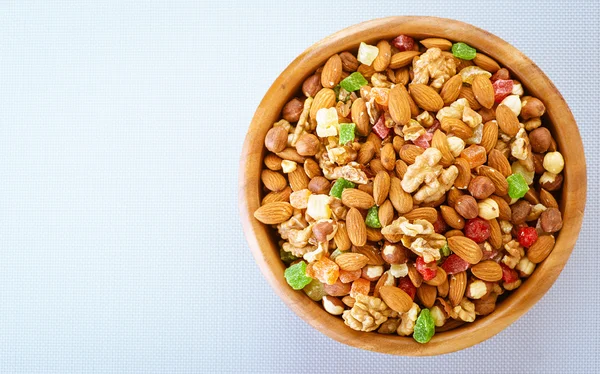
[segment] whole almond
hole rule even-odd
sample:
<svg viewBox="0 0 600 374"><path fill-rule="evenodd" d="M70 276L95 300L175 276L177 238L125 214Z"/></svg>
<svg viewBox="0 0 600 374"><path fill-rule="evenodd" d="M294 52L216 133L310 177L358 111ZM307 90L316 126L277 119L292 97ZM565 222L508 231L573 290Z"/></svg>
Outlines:
<svg viewBox="0 0 600 374"><path fill-rule="evenodd" d="M500 150L494 149L489 152L488 157L488 165L501 173L505 177L509 177L512 173L512 169L510 163L504 154Z"/></svg>
<svg viewBox="0 0 600 374"><path fill-rule="evenodd" d="M290 185L293 191L299 191L308 188L309 179L305 172L303 168L297 168L293 172L288 173L288 177Z"/></svg>
<svg viewBox="0 0 600 374"><path fill-rule="evenodd" d="M284 176L277 172L270 170L266 169L261 172L261 180L264 185L268 190L273 191L280 191L284 189L288 185L286 180Z"/></svg>
<svg viewBox="0 0 600 374"><path fill-rule="evenodd" d="M374 205L375 205L375 201L372 196L365 192L358 189L350 188L345 188L342 193L342 203L347 206L352 208L363 209L368 209Z"/></svg>
<svg viewBox="0 0 600 374"><path fill-rule="evenodd" d="M492 247L493 248L497 250L501 249L503 243L502 242L502 232L498 222L497 219L493 219L488 221L488 222L490 226L490 236L488 240L489 243Z"/></svg>
<svg viewBox="0 0 600 374"><path fill-rule="evenodd" d="M428 49L431 48L438 48L443 51L448 51L452 48L452 44L449 40L441 38L427 38L420 41L420 43Z"/></svg>
<svg viewBox="0 0 600 374"><path fill-rule="evenodd" d="M414 209L409 212L404 214L404 217L409 220L413 220L422 219L429 221L431 223L435 223L437 219L437 212L435 208L427 207L422 208L418 208Z"/></svg>
<svg viewBox="0 0 600 374"><path fill-rule="evenodd" d="M394 170L396 158L395 150L394 149L392 143L387 143L381 148L381 152L380 156L383 167L389 171Z"/></svg>
<svg viewBox="0 0 600 374"><path fill-rule="evenodd" d="M381 287L386 286L395 286L395 278L388 273L389 272L384 272L379 279L376 284L373 292L373 296L376 297L380 297L380 291Z"/></svg>
<svg viewBox="0 0 600 374"><path fill-rule="evenodd" d="M477 168L478 174L484 176L488 177L492 182L495 188L495 193L499 196L505 196L508 192L508 184L505 177L497 170L493 168L488 166L482 165Z"/></svg>
<svg viewBox="0 0 600 374"><path fill-rule="evenodd" d="M378 50L378 54L372 64L374 70L379 72L383 71L387 69L390 63L391 59L391 47L389 43L385 40L381 40L377 45Z"/></svg>
<svg viewBox="0 0 600 374"><path fill-rule="evenodd" d="M527 256L531 262L536 264L541 262L546 259L553 249L555 243L555 239L553 235L544 235L539 237L533 245L531 245L527 251Z"/></svg>
<svg viewBox="0 0 600 374"><path fill-rule="evenodd" d="M362 269L363 267L367 265L368 259L367 257L361 254L357 253L344 253L339 255L335 259L335 261L342 270L349 271L354 271Z"/></svg>
<svg viewBox="0 0 600 374"><path fill-rule="evenodd" d="M265 147L272 152L276 153L282 151L286 148L287 144L288 132L283 126L273 126L267 133L265 139Z"/></svg>
<svg viewBox="0 0 600 374"><path fill-rule="evenodd" d="M507 106L503 104L499 104L496 110L496 118L499 126L502 131L508 136L513 137L516 135L520 128L518 119L514 112Z"/></svg>
<svg viewBox="0 0 600 374"><path fill-rule="evenodd" d="M413 200L411 194L405 192L401 186L401 181L397 178L391 178L390 180L389 199L396 210L399 214L403 214L407 213L411 211L413 207Z"/></svg>
<svg viewBox="0 0 600 374"><path fill-rule="evenodd" d="M447 279L446 280L446 281L441 284L442 285L437 286L437 293L440 297L444 298L447 297L449 289L449 283Z"/></svg>
<svg viewBox="0 0 600 374"><path fill-rule="evenodd" d="M380 159L378 158L373 158L369 164L369 168L371 169L372 174L376 174L381 171L387 171L383 166L383 165Z"/></svg>
<svg viewBox="0 0 600 374"><path fill-rule="evenodd" d="M369 163L374 156L375 154L375 147L372 142L368 141L364 143L363 143L360 148L358 153L357 162L360 164L365 165Z"/></svg>
<svg viewBox="0 0 600 374"><path fill-rule="evenodd" d="M502 279L502 270L501 266L497 263L491 260L486 260L474 265L471 269L472 274L476 277L484 281L490 282L494 282L498 281Z"/></svg>
<svg viewBox="0 0 600 374"><path fill-rule="evenodd" d="M411 113L411 116L414 117L418 116L422 111L417 105L416 103L410 95L408 95L408 100Z"/></svg>
<svg viewBox="0 0 600 374"><path fill-rule="evenodd" d="M473 130L467 125L459 119L448 117L444 117L441 122L441 126L444 131L448 134L452 134L464 140L470 139L473 135Z"/></svg>
<svg viewBox="0 0 600 374"><path fill-rule="evenodd" d="M429 285L434 286L438 286L442 284L447 281L447 274L442 267L437 267L436 271L436 275L433 279L425 281L424 282ZM423 287L423 285L420 286Z"/></svg>
<svg viewBox="0 0 600 374"><path fill-rule="evenodd" d="M558 208L558 204L556 200L553 195L549 192L542 188L541 187L539 195L541 203L548 208Z"/></svg>
<svg viewBox="0 0 600 374"><path fill-rule="evenodd" d="M445 222L451 227L455 229L463 229L465 224L464 218L458 214L456 210L451 207L444 205L440 206L442 216Z"/></svg>
<svg viewBox="0 0 600 374"><path fill-rule="evenodd" d="M426 284L422 284L417 290L416 294L421 302L425 307L430 308L434 305L437 295L437 287Z"/></svg>
<svg viewBox="0 0 600 374"><path fill-rule="evenodd" d="M456 274L450 276L448 297L450 302L453 306L457 306L462 300L466 289L467 281L467 276L465 270Z"/></svg>
<svg viewBox="0 0 600 374"><path fill-rule="evenodd" d="M380 255L378 250L374 247L370 245L366 245L362 246L352 246L352 252L362 254L366 256L369 260L367 264L370 265L382 265L385 263Z"/></svg>
<svg viewBox="0 0 600 374"><path fill-rule="evenodd" d="M506 220L510 221L512 218L512 210L507 201L501 197L500 197L496 195L493 195L489 197L494 200L498 205L499 209L499 217L497 217L501 220Z"/></svg>
<svg viewBox="0 0 600 374"><path fill-rule="evenodd" d="M356 68L357 70L359 64L356 58L352 53L345 51L339 54L339 55L342 62L342 66L343 70L350 73L356 71Z"/></svg>
<svg viewBox="0 0 600 374"><path fill-rule="evenodd" d="M454 182L454 186L458 189L465 189L468 187L471 180L471 171L469 162L464 158L460 157L455 159L455 165L458 170L458 175Z"/></svg>
<svg viewBox="0 0 600 374"><path fill-rule="evenodd" d="M376 73L375 69L371 66L373 65L360 64L358 68L357 67L357 72L361 73L362 74L364 78L369 79L373 76L374 73Z"/></svg>
<svg viewBox="0 0 600 374"><path fill-rule="evenodd" d="M458 99L462 86L462 77L457 74L444 83L440 92L440 95L445 105L449 105Z"/></svg>
<svg viewBox="0 0 600 374"><path fill-rule="evenodd" d="M403 51L393 54L391 57L389 68L394 69L398 69L409 65L413 62L413 58L420 55L422 52L414 51Z"/></svg>
<svg viewBox="0 0 600 374"><path fill-rule="evenodd" d="M478 207L477 202L473 196L468 195L464 195L457 198L454 207L455 211L459 214L466 219L472 219L478 217Z"/></svg>
<svg viewBox="0 0 600 374"><path fill-rule="evenodd" d="M481 106L475 97L471 87L463 85L460 90L459 96L459 99L462 98L466 99L469 104L469 107L474 110L477 111L482 108L481 107Z"/></svg>
<svg viewBox="0 0 600 374"><path fill-rule="evenodd" d="M402 160L396 160L395 170L398 177L398 178L402 179L404 176L408 168L408 165Z"/></svg>
<svg viewBox="0 0 600 374"><path fill-rule="evenodd" d="M361 135L365 136L369 134L370 130L370 126L369 117L366 106L366 101L362 98L358 98L352 103L351 110L351 116L352 120L356 125L357 132Z"/></svg>
<svg viewBox="0 0 600 374"><path fill-rule="evenodd" d="M438 93L434 89L427 85L423 84L409 84L409 90L410 94L418 106L423 109L427 111L438 111L444 106L444 102Z"/></svg>
<svg viewBox="0 0 600 374"><path fill-rule="evenodd" d="M419 273L414 265L408 265L408 274L409 278L415 287L418 288L422 285L423 281L421 274Z"/></svg>
<svg viewBox="0 0 600 374"><path fill-rule="evenodd" d="M259 207L254 213L254 217L262 223L272 225L281 223L287 221L291 216L293 212L293 208L290 203L284 202L272 202Z"/></svg>
<svg viewBox="0 0 600 374"><path fill-rule="evenodd" d="M342 251L346 251L350 249L352 245L349 238L345 222L338 221L337 226L337 230L334 236L334 241L338 250Z"/></svg>
<svg viewBox="0 0 600 374"><path fill-rule="evenodd" d="M408 125L409 121L410 123L411 116L410 97L405 87L401 85L396 85L391 89L389 93L388 106L389 112L392 118L398 125L403 126Z"/></svg>
<svg viewBox="0 0 600 374"><path fill-rule="evenodd" d="M478 75L473 79L472 86L473 94L479 103L484 107L490 109L494 104L494 100L495 96L494 89L490 80L490 79L483 75Z"/></svg>
<svg viewBox="0 0 600 374"><path fill-rule="evenodd" d="M332 89L328 88L322 88L315 96L310 109L309 115L312 120L316 122L316 114L320 109L325 108L330 108L336 105L336 94Z"/></svg>
<svg viewBox="0 0 600 374"><path fill-rule="evenodd" d="M328 88L333 88L340 82L342 73L342 61L339 55L335 54L336 55L331 56L325 64L321 73L321 86Z"/></svg>
<svg viewBox="0 0 600 374"><path fill-rule="evenodd" d="M447 231L445 234L444 234L446 238L449 238L455 236L464 236L464 233L460 230L455 229Z"/></svg>
<svg viewBox="0 0 600 374"><path fill-rule="evenodd" d="M493 74L494 73L499 70L500 70L500 67L498 63L494 60L488 56L479 52L477 52L475 57L472 61L474 62L474 64L487 71Z"/></svg>
<svg viewBox="0 0 600 374"><path fill-rule="evenodd" d="M404 313L409 311L412 306L413 302L412 298L405 292L401 289L397 287L391 286L382 286L379 290L381 297L386 304L393 310L399 313Z"/></svg>
<svg viewBox="0 0 600 374"><path fill-rule="evenodd" d="M410 76L408 67L404 67L396 70L396 84L398 84L406 86L410 80Z"/></svg>
<svg viewBox="0 0 600 374"><path fill-rule="evenodd" d="M318 176L322 176L322 172L321 169L318 164L314 159L310 158L308 158L304 163L304 168L305 172L309 178L314 178Z"/></svg>
<svg viewBox="0 0 600 374"><path fill-rule="evenodd" d="M373 184L373 194L376 205L380 205L387 199L390 187L390 178L389 173L382 171L375 176Z"/></svg>
<svg viewBox="0 0 600 374"><path fill-rule="evenodd" d="M402 136L394 136L392 143L393 145L394 150L398 153L403 145L405 145L405 141Z"/></svg>
<svg viewBox="0 0 600 374"><path fill-rule="evenodd" d="M348 235L350 240L353 245L358 246L364 246L367 240L366 227L364 220L360 212L355 208L350 208L347 214L346 219L346 226ZM343 191L351 190L347 189Z"/></svg>
<svg viewBox="0 0 600 374"><path fill-rule="evenodd" d="M393 221L394 215L394 208L390 200L385 200L379 207L378 213L378 217L380 221L382 227L385 227L389 225Z"/></svg>
<svg viewBox="0 0 600 374"><path fill-rule="evenodd" d="M446 167L454 164L455 159L451 152L448 144L447 137L443 132L438 129L434 133L432 140L431 146L438 149L441 153L442 157L440 161L440 164Z"/></svg>
<svg viewBox="0 0 600 374"><path fill-rule="evenodd" d="M404 161L406 164L410 165L414 164L415 161L417 156L421 155L424 151L424 149L418 146L411 144L405 144L401 149L399 153L400 159Z"/></svg>
<svg viewBox="0 0 600 374"><path fill-rule="evenodd" d="M480 145L486 149L486 153L490 153L493 150L497 143L498 137L498 124L494 121L489 121L484 124L482 135L482 139Z"/></svg>
<svg viewBox="0 0 600 374"><path fill-rule="evenodd" d="M275 154L282 159L287 160L293 161L297 163L304 163L306 159L304 156L299 155L296 149L291 147L287 147L282 151Z"/></svg>
<svg viewBox="0 0 600 374"><path fill-rule="evenodd" d="M378 242L384 239L384 237L379 228L375 228L367 227L366 230L367 237L367 241L374 242Z"/></svg>
<svg viewBox="0 0 600 374"><path fill-rule="evenodd" d="M454 253L467 262L471 264L476 264L481 260L482 256L482 251L478 244L472 240L466 237L455 236L455 237L448 238L448 246Z"/></svg>
<svg viewBox="0 0 600 374"><path fill-rule="evenodd" d="M278 191L273 191L267 194L263 199L261 203L261 205L265 205L269 203L276 202L289 202L292 191L290 187L289 186L282 189L284 190Z"/></svg>
<svg viewBox="0 0 600 374"><path fill-rule="evenodd" d="M282 168L281 163L282 159L276 155L271 153L269 153L265 156L264 161L264 163L267 168L271 170L276 171L282 170Z"/></svg>

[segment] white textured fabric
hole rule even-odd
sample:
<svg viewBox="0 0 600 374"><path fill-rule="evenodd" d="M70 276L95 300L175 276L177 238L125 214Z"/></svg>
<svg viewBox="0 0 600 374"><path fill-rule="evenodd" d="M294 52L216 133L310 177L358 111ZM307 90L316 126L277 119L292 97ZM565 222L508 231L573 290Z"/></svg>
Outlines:
<svg viewBox="0 0 600 374"><path fill-rule="evenodd" d="M598 1L504 2L468 1L270 1L245 5L232 1L143 2L27 1L0 3L0 371L9 373L96 372L250 372L279 373L369 372L583 373L598 372L600 364L599 188L599 15ZM372 353L344 346L320 334L294 315L272 291L255 265L242 234L237 212L237 175L239 152L251 115L271 83L293 58L313 43L337 30L361 21L396 14L438 15L470 22L509 41L535 61L555 83L574 112L586 147L589 180L586 220L576 248L554 287L527 315L494 338L461 352L435 358L404 358Z"/></svg>

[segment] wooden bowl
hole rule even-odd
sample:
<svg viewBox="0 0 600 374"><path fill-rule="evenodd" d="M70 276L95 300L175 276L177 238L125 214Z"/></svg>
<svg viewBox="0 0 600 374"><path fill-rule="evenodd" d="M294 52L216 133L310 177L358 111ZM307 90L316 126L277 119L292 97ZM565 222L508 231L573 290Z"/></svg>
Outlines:
<svg viewBox="0 0 600 374"><path fill-rule="evenodd" d="M286 68L271 86L256 111L245 140L240 163L239 188L239 204L244 232L254 257L264 275L276 292L295 313L319 331L342 343L368 350L391 354L411 356L437 355L460 350L490 338L522 316L547 292L557 278L573 250L582 223L586 194L586 168L582 142L573 115L560 93L544 73L530 60L518 50L503 40L485 31L468 24L448 19L429 17L391 17L369 21L349 27L326 38L307 49ZM420 344L408 337L354 331L345 325L342 319L329 314L302 292L291 289L283 278L284 265L280 259L278 247L271 228L254 219L253 212L260 206L261 196L260 175L264 153L264 138L268 130L280 117L281 108L299 89L303 81L333 54L357 48L361 41L372 43L382 39L389 39L404 33L417 38L440 37L455 41L464 41L491 57L510 70L513 76L520 80L528 92L542 100L547 108L545 120L551 122L551 130L565 159L564 182L560 205L563 213L564 225L558 236L553 252L516 291L498 305L493 313L449 331L437 333L428 344Z"/></svg>

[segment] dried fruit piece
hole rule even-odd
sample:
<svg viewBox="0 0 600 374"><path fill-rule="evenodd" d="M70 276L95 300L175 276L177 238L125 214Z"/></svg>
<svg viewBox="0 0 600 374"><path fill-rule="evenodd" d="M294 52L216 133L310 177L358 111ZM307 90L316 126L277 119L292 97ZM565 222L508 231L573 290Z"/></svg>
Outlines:
<svg viewBox="0 0 600 374"><path fill-rule="evenodd" d="M368 211L365 221L366 226L372 228L381 228L382 226L379 220L378 215L378 207L376 206L372 206Z"/></svg>
<svg viewBox="0 0 600 374"><path fill-rule="evenodd" d="M456 57L465 60L471 60L475 58L476 56L476 49L463 42L459 42L452 45L452 54Z"/></svg>
<svg viewBox="0 0 600 374"><path fill-rule="evenodd" d="M354 72L340 82L340 87L349 92L352 92L358 90L362 87L368 84L368 81L364 78L362 74L358 72Z"/></svg>
<svg viewBox="0 0 600 374"><path fill-rule="evenodd" d="M339 143L342 145L353 141L355 137L355 127L356 127L354 123L344 123L340 124L340 130Z"/></svg>
<svg viewBox="0 0 600 374"><path fill-rule="evenodd" d="M492 86L494 90L494 99L495 103L500 103L508 96L512 93L513 87L513 80L506 80L498 79L493 82Z"/></svg>
<svg viewBox="0 0 600 374"><path fill-rule="evenodd" d="M327 257L323 257L323 258L314 262L310 263L306 270L306 274L311 277L313 277L328 285L333 285L338 280L339 274L339 266L334 262Z"/></svg>
<svg viewBox="0 0 600 374"><path fill-rule="evenodd" d="M415 324L413 336L414 340L418 342L423 344L429 342L435 333L435 322L429 310L430 309L422 309L417 319Z"/></svg>
<svg viewBox="0 0 600 374"><path fill-rule="evenodd" d="M287 282L294 290L298 290L302 289L314 280L306 274L307 265L305 261L301 261L287 268L284 272L284 276Z"/></svg>
<svg viewBox="0 0 600 374"><path fill-rule="evenodd" d="M467 270L470 266L470 264L455 254L451 254L442 264L441 267L448 275L456 274Z"/></svg>
<svg viewBox="0 0 600 374"><path fill-rule="evenodd" d="M391 41L391 45L397 48L400 52L405 51L412 51L414 47L414 39L411 37L404 35L399 35L399 36L395 38Z"/></svg>
<svg viewBox="0 0 600 374"><path fill-rule="evenodd" d="M465 236L471 239L477 243L482 243L488 239L490 235L491 231L489 223L485 220L478 217L473 219L468 220L465 225L464 230Z"/></svg>
<svg viewBox="0 0 600 374"><path fill-rule="evenodd" d="M522 227L518 229L517 236L520 245L526 248L528 248L535 243L538 238L537 232L535 228L531 227Z"/></svg>
<svg viewBox="0 0 600 374"><path fill-rule="evenodd" d="M417 289L411 280L408 276L406 276L402 278L401 277L398 283L398 287L408 294L411 298L413 300L414 300L416 293Z"/></svg>
<svg viewBox="0 0 600 374"><path fill-rule="evenodd" d="M526 194L529 189L529 187L527 183L522 175L518 173L510 175L506 180L508 184L508 193L511 198L516 199L522 198Z"/></svg>
<svg viewBox="0 0 600 374"><path fill-rule="evenodd" d="M500 265L502 269L502 280L506 283L511 283L516 281L520 279L519 278L517 272L504 264L505 263L500 263Z"/></svg>
<svg viewBox="0 0 600 374"><path fill-rule="evenodd" d="M416 260L415 265L417 270L422 276L424 281L428 281L436 277L437 270L437 266L435 261L428 263L424 261L423 257L419 256Z"/></svg>
<svg viewBox="0 0 600 374"><path fill-rule="evenodd" d="M361 41L358 51L357 56L357 60L363 64L370 66L377 56L379 52L378 48L375 46L369 45Z"/></svg>
<svg viewBox="0 0 600 374"><path fill-rule="evenodd" d="M342 195L344 189L351 188L355 188L356 186L354 183L347 180L343 178L338 178L334 184L331 188L330 192L330 196L333 196L341 199Z"/></svg>

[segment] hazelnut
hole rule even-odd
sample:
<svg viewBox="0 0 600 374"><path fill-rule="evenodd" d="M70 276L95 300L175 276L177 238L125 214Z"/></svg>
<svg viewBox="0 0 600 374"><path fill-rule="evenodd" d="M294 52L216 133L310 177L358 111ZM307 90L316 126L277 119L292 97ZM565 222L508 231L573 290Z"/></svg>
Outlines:
<svg viewBox="0 0 600 374"><path fill-rule="evenodd" d="M363 278L370 281L376 281L382 276L384 269L382 265L368 265L362 268L362 278Z"/></svg>
<svg viewBox="0 0 600 374"><path fill-rule="evenodd" d="M488 198L478 203L478 215L482 218L488 220L500 217L499 216L500 211L498 203L492 198Z"/></svg>
<svg viewBox="0 0 600 374"><path fill-rule="evenodd" d="M560 152L548 152L544 157L543 163L543 167L548 171L554 174L558 174L563 171L564 165L564 158Z"/></svg>
<svg viewBox="0 0 600 374"><path fill-rule="evenodd" d="M562 174L557 175L546 171L540 176L539 183L541 187L548 191L554 191L558 190L562 186L563 178Z"/></svg>
<svg viewBox="0 0 600 374"><path fill-rule="evenodd" d="M265 138L265 145L268 150L272 152L277 153L282 151L286 148L287 144L288 132L284 127L280 126L275 126L269 130Z"/></svg>
<svg viewBox="0 0 600 374"><path fill-rule="evenodd" d="M518 264L517 264L515 268L518 272L520 277L526 277L530 276L535 268L536 264L532 262L526 257L522 257Z"/></svg>
<svg viewBox="0 0 600 374"><path fill-rule="evenodd" d="M534 166L534 170L535 174L541 174L545 172L545 170L543 166L544 155L542 154L537 153L533 153L532 157L533 157Z"/></svg>
<svg viewBox="0 0 600 374"><path fill-rule="evenodd" d="M542 213L540 217L540 226L545 232L552 233L559 231L563 225L561 212L556 208L549 208Z"/></svg>
<svg viewBox="0 0 600 374"><path fill-rule="evenodd" d="M456 209L455 205L458 200L459 197L465 195L462 191L454 187L453 187L448 191L447 198L447 204L452 207Z"/></svg>
<svg viewBox="0 0 600 374"><path fill-rule="evenodd" d="M520 224L524 223L532 208L530 203L525 200L520 200L511 206L512 216L511 220L513 224Z"/></svg>
<svg viewBox="0 0 600 374"><path fill-rule="evenodd" d="M344 311L345 307L343 302L339 299L335 297L325 295L322 300L323 306L325 310L329 313L333 315L341 315Z"/></svg>
<svg viewBox="0 0 600 374"><path fill-rule="evenodd" d="M299 155L304 156L314 156L318 152L320 143L318 137L312 134L305 133L301 135L296 144L296 149Z"/></svg>
<svg viewBox="0 0 600 374"><path fill-rule="evenodd" d="M320 176L316 176L310 180L309 185L308 183L308 188L312 193L317 194L328 194L331 187L331 182L324 177Z"/></svg>
<svg viewBox="0 0 600 374"><path fill-rule="evenodd" d="M289 122L296 122L298 121L303 110L304 104L300 99L294 98L284 105L282 112L282 117Z"/></svg>
<svg viewBox="0 0 600 374"><path fill-rule="evenodd" d="M510 78L510 74L508 70L506 68L502 68L495 73L493 75L491 78L493 81L498 80L507 80Z"/></svg>
<svg viewBox="0 0 600 374"><path fill-rule="evenodd" d="M349 294L351 289L351 283L343 283L338 279L333 285L329 285L325 283L323 283L323 288L325 292L326 293L331 296L344 296Z"/></svg>
<svg viewBox="0 0 600 374"><path fill-rule="evenodd" d="M480 299L488 295L492 288L491 284L488 283L481 280L475 280L470 283L467 288L465 296L470 299Z"/></svg>
<svg viewBox="0 0 600 374"><path fill-rule="evenodd" d="M530 142L533 152L539 153L543 153L547 151L551 144L552 136L550 132L546 127L540 127L530 132L529 137Z"/></svg>
<svg viewBox="0 0 600 374"><path fill-rule="evenodd" d="M381 254L382 258L386 263L391 264L399 264L407 262L406 254L404 250L400 244L394 244L386 242L382 250Z"/></svg>
<svg viewBox="0 0 600 374"><path fill-rule="evenodd" d="M334 233L334 229L333 224L331 220L321 220L314 224L312 227L313 234L317 241L322 243L327 241L332 238Z"/></svg>
<svg viewBox="0 0 600 374"><path fill-rule="evenodd" d="M352 53L345 51L339 54L340 59L341 57L343 71L348 72L353 72L357 70L359 64L357 59L356 58Z"/></svg>
<svg viewBox="0 0 600 374"><path fill-rule="evenodd" d="M483 316L487 315L491 313L495 310L497 295L496 293L491 293L490 295L477 300L472 300L475 307L475 311L477 315Z"/></svg>
<svg viewBox="0 0 600 374"><path fill-rule="evenodd" d="M479 212L477 202L473 196L464 195L459 197L458 197L455 203L454 208L456 212L466 219L472 219L477 217Z"/></svg>
<svg viewBox="0 0 600 374"><path fill-rule="evenodd" d="M538 117L542 116L545 112L545 107L543 103L538 98L532 97L527 96L522 98L522 102L521 115L522 119L527 120L531 118Z"/></svg>
<svg viewBox="0 0 600 374"><path fill-rule="evenodd" d="M322 88L321 83L320 75L315 74L307 78L304 82L302 86L302 92L308 97L314 97L320 90Z"/></svg>
<svg viewBox="0 0 600 374"><path fill-rule="evenodd" d="M495 192L495 187L492 181L489 177L483 176L478 176L473 178L469 184L468 189L472 196L478 199L484 199L488 197Z"/></svg>
<svg viewBox="0 0 600 374"><path fill-rule="evenodd" d="M524 124L526 131L531 131L540 127L542 123L541 124L541 119L538 117L534 118L532 118L524 122Z"/></svg>

